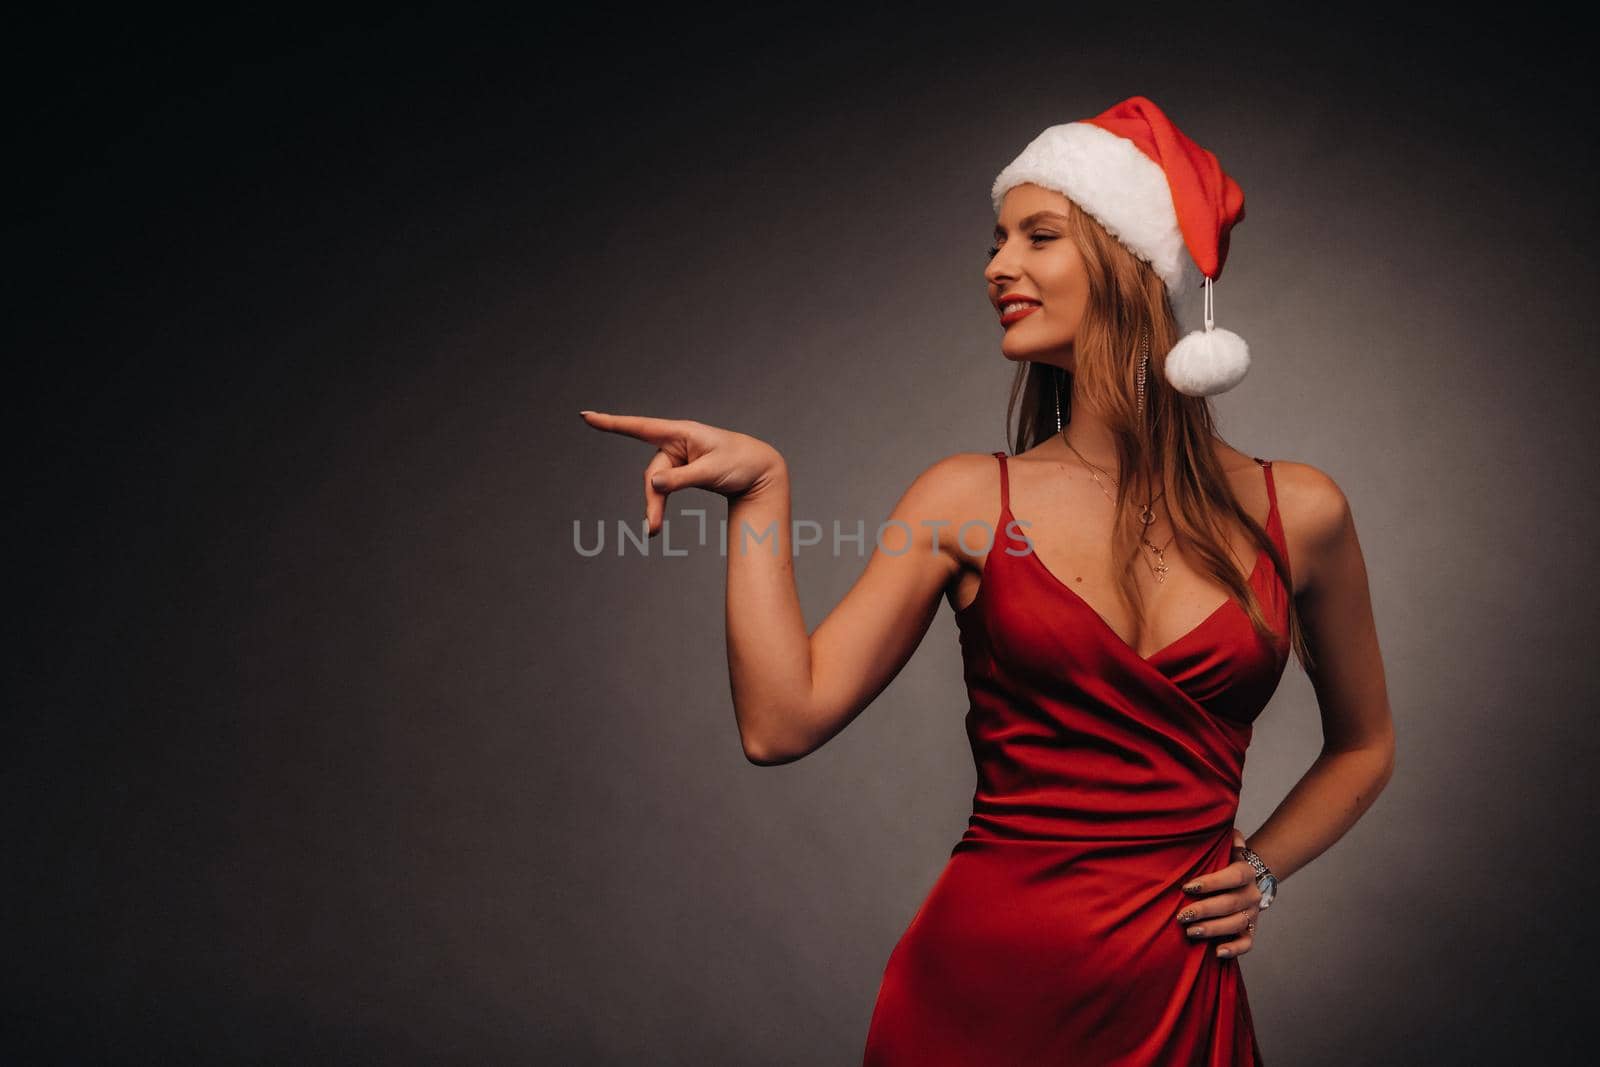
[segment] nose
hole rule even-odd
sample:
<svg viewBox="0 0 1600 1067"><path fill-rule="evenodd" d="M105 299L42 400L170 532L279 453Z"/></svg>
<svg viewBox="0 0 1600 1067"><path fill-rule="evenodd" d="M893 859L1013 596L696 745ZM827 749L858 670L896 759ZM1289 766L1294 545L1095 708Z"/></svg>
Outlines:
<svg viewBox="0 0 1600 1067"><path fill-rule="evenodd" d="M985 268L984 273L986 280L991 286L1002 287L1015 278L1014 274L1007 265L1005 249L1001 249L988 263Z"/></svg>

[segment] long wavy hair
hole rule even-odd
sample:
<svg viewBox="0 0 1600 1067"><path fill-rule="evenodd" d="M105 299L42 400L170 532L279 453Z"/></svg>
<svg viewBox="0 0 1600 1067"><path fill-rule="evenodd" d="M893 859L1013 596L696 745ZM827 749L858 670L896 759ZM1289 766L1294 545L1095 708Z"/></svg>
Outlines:
<svg viewBox="0 0 1600 1067"><path fill-rule="evenodd" d="M1292 594L1288 565L1268 535L1239 502L1222 470L1210 441L1219 439L1210 398L1185 396L1164 381L1165 356L1179 338L1179 328L1165 284L1148 263L1133 254L1070 198L1068 231L1086 265L1090 291L1086 313L1074 340L1076 373L1043 363L1019 363L1005 414L1008 427L1016 415L1013 454L1028 450L1055 433L1058 387L1063 423L1070 421L1075 376L1083 401L1102 414L1112 431L1119 469L1126 474L1117 481L1112 557L1120 563L1117 587L1141 631L1146 621L1141 590L1136 580L1143 526L1138 517L1139 502L1153 498L1162 485L1177 542L1197 559L1199 568L1225 587L1244 609L1257 635L1275 645L1281 638L1268 623L1254 591L1232 563L1224 517L1232 515L1268 555L1287 589L1291 649L1309 674L1313 662ZM1137 415L1138 360L1142 330L1150 331L1143 419Z"/></svg>

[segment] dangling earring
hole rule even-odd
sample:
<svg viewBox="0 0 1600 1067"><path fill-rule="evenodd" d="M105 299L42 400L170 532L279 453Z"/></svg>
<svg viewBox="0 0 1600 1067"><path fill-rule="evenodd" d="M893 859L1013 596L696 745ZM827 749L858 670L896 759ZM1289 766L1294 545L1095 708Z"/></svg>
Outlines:
<svg viewBox="0 0 1600 1067"><path fill-rule="evenodd" d="M1148 325L1141 328L1141 338L1140 359L1137 378L1137 406L1139 419L1142 423L1144 410L1147 367L1149 357L1150 339Z"/></svg>
<svg viewBox="0 0 1600 1067"><path fill-rule="evenodd" d="M1052 375L1054 386L1056 412L1057 432L1060 433L1062 429L1061 398L1061 378L1063 373L1060 367L1054 367Z"/></svg>

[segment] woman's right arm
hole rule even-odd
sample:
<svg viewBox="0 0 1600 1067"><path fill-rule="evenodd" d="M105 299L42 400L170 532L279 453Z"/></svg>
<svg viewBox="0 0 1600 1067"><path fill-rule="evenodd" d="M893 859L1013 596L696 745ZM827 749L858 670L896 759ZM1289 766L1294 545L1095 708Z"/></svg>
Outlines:
<svg viewBox="0 0 1600 1067"><path fill-rule="evenodd" d="M854 585L811 634L807 634L797 592L790 548L790 495L786 469L776 474L767 486L730 500L727 617L729 667L736 714L747 759L762 765L792 762L816 750L842 730L888 686L916 650L937 611L941 594L961 567L953 548L959 495L994 462L990 457L952 456L933 465L915 479L891 512L878 545L873 521L863 524L871 555ZM982 542L985 535L969 533L969 542ZM770 548L773 537L782 539L775 555ZM768 532L767 544L755 541L761 532Z"/></svg>
<svg viewBox="0 0 1600 1067"><path fill-rule="evenodd" d="M961 500L978 500L995 463L988 455L960 454L939 461L918 476L896 505L857 582L812 634L807 634L796 585L791 544L791 503L788 470L781 456L768 445L748 436L694 422L594 414L586 416L591 425L640 437L660 449L646 470L647 515L652 533L658 530L667 493L694 485L728 496L726 628L731 691L743 749L750 762L765 765L791 762L811 753L838 733L892 681L916 649L937 610L939 598L961 566L954 542ZM875 524L868 523L865 536L873 539ZM968 543L986 540L969 532Z"/></svg>

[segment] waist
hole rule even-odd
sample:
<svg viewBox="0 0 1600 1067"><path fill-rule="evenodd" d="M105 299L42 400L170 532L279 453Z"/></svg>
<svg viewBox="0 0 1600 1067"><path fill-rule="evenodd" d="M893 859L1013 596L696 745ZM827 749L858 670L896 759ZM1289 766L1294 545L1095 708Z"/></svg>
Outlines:
<svg viewBox="0 0 1600 1067"><path fill-rule="evenodd" d="M978 789L963 838L1052 842L1141 842L1149 845L1201 841L1231 829L1238 809L1238 794L1223 789L1153 790L1144 793L1124 794L1102 788L1069 788L1057 786L1000 794Z"/></svg>

